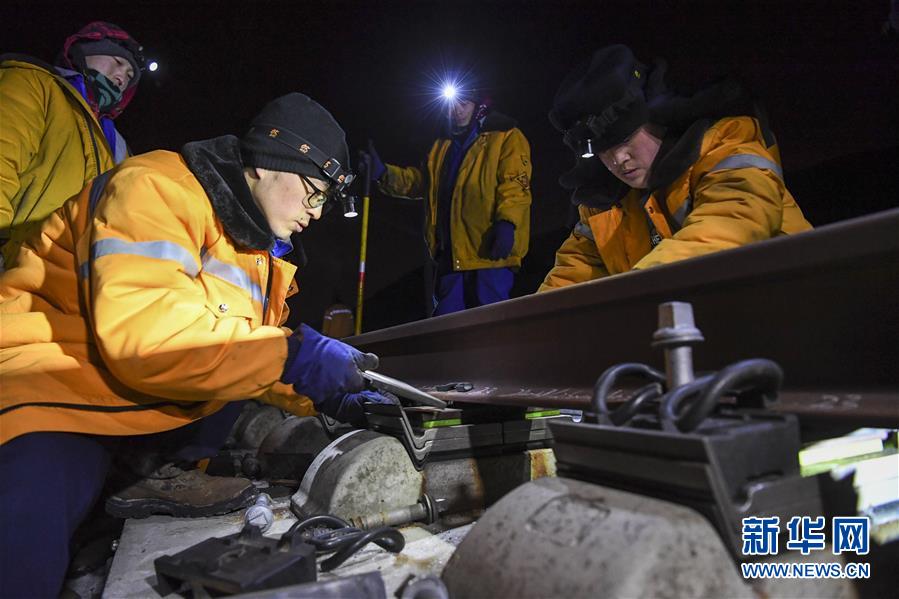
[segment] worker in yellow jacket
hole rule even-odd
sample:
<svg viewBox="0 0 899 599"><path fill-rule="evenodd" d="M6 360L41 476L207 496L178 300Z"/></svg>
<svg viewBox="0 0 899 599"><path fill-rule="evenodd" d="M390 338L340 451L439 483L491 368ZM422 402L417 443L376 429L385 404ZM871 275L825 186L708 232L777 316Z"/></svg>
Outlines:
<svg viewBox="0 0 899 599"><path fill-rule="evenodd" d="M125 31L114 24L98 21L89 24L67 39L56 65L52 66L30 56L11 54L0 56L0 247L0 270L11 267L19 244L45 218L93 178L126 158L129 152L125 141L114 125L114 119L119 116L134 96L144 64L141 46Z"/></svg>
<svg viewBox="0 0 899 599"><path fill-rule="evenodd" d="M179 153L158 151L134 157L98 178L49 217L20 247L16 266L0 275L0 389L0 484L1 596L56 595L67 565L69 536L96 500L109 468L110 456L127 439L142 436L144 446L168 458L142 480L111 495L106 510L120 517L164 513L188 517L234 510L251 501L256 493L248 480L209 476L176 466L216 453L237 417L240 399L256 398L313 415L316 409L351 424L364 420L363 403L387 401L382 395L365 390L361 370L376 367L377 359L303 325L294 332L281 327L287 316L285 298L297 292L294 266L283 258L292 248L290 239L320 217L324 204L352 181L344 132L328 112L306 96L295 92L267 104L243 138L228 136L187 144Z"/></svg>
<svg viewBox="0 0 899 599"><path fill-rule="evenodd" d="M489 101L481 89L453 89L447 98L447 128L431 147L425 168L405 167L383 163L371 143L369 150L372 160L371 177L385 194L406 198L425 199L425 235L430 254L437 264L433 314L437 316L508 299L514 280L514 274L528 250L530 234L531 176L530 148L525 136L512 119L490 109Z"/></svg>
<svg viewBox="0 0 899 599"><path fill-rule="evenodd" d="M638 269L650 267L812 229L784 183L778 148L762 113L735 81L725 79L689 97L676 96L664 87L664 62L650 69L638 62L629 48L617 45L601 49L566 77L555 97L550 119L577 157L576 166L559 179L563 187L573 190L572 201L578 207L579 221L556 255L555 263L538 291L545 291Z"/></svg>

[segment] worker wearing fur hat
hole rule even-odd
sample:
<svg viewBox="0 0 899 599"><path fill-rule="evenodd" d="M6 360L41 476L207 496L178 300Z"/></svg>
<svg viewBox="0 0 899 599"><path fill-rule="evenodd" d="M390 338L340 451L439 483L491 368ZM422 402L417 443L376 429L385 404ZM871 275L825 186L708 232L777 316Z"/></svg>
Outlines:
<svg viewBox="0 0 899 599"><path fill-rule="evenodd" d="M579 221L556 255L555 263L538 291L546 291L636 269L641 269L715 252L782 235L799 233L811 228L784 183L778 148L761 109L735 80L724 79L690 96L680 96L665 89L663 61L650 68L638 62L629 48L616 44L599 50L564 79L555 97L549 120L562 133L565 144L575 152L576 166L560 178L560 185L572 191L572 202L578 207Z"/></svg>
<svg viewBox="0 0 899 599"><path fill-rule="evenodd" d="M436 263L433 315L437 316L508 299L514 280L514 274L528 250L531 196L530 187L531 168L529 143L513 119L492 110L483 90L459 89L451 96L444 91L447 108L446 128L431 147L425 167L405 167L383 163L372 145L370 149L372 167L370 175L383 193L397 197L428 199L425 214L425 236L430 253Z"/></svg>
<svg viewBox="0 0 899 599"><path fill-rule="evenodd" d="M287 320L286 298L296 293L295 266L284 258L292 250L291 238L320 217L324 206L353 180L344 131L325 109L303 94L293 93L268 103L241 138L230 135L189 143L180 152L156 151L130 158L95 180L42 223L40 229L23 241L16 266L0 274L0 312L3 322L0 381L0 478L11 483L0 485L0 587L1 596L56 596L67 566L69 537L100 495L113 456L139 442L148 460L134 462L136 476L117 485L106 501L106 510L117 517L140 517L159 512L179 516L203 516L240 509L255 498L255 488L247 479L209 476L185 465L215 454L237 418L241 401L252 397L308 416L318 410L346 423L364 422L363 403L390 401L381 394L364 390L363 370L376 368L378 359L303 325L294 332L280 326Z"/></svg>
<svg viewBox="0 0 899 599"><path fill-rule="evenodd" d="M42 220L83 187L86 182L120 162L129 155L127 144L113 124L134 96L143 66L141 47L127 32L114 24L98 21L89 24L67 39L54 67L30 56L14 54L0 55L0 144L0 244L4 244L0 270L11 267L18 245Z"/></svg>

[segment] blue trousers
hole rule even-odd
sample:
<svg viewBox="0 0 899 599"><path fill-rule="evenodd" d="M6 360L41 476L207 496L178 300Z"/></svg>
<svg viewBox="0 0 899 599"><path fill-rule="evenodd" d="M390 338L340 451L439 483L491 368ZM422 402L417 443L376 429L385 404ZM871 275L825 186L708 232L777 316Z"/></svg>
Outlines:
<svg viewBox="0 0 899 599"><path fill-rule="evenodd" d="M457 272L450 272L439 276L436 287L434 316L438 316L493 303L508 299L514 280L514 274L510 268L494 268Z"/></svg>
<svg viewBox="0 0 899 599"><path fill-rule="evenodd" d="M76 529L88 515L101 493L119 438L56 432L35 432L18 437L0 447L0 595L3 599L23 597L57 597L61 591L70 558L70 541ZM140 445L149 449L156 445L173 448L169 453L173 460L191 460L214 455L224 443L245 402L232 402L213 415L173 431L131 438L140 440Z"/></svg>

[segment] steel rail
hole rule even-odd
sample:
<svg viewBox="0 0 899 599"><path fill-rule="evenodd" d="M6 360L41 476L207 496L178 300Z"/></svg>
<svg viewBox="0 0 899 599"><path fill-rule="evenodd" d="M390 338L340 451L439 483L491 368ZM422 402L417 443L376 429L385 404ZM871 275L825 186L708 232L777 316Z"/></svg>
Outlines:
<svg viewBox="0 0 899 599"><path fill-rule="evenodd" d="M663 366L662 352L650 348L658 304L668 301L689 301L706 341L693 349L696 371L715 370L743 358L762 357L777 361L787 374L779 408L810 419L839 419L872 425L899 426L899 208L787 236L642 271L635 271L542 294L528 296L441 317L401 325L349 338L348 343L381 356L380 371L428 390L452 381L469 381L476 386L470 393L433 393L442 399L517 405L584 408L596 378L611 365L627 361Z"/></svg>

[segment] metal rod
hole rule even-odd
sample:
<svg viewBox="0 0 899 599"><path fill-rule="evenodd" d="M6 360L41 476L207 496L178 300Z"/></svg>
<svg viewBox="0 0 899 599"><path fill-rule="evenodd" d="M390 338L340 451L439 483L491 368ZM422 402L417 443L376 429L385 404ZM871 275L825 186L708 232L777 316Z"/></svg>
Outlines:
<svg viewBox="0 0 899 599"><path fill-rule="evenodd" d="M669 390L691 382L694 378L692 351L691 346L704 340L702 334L695 326L692 305L686 302L667 302L660 305L658 309L658 328L654 334L652 346L664 348L664 355L668 386Z"/></svg>
<svg viewBox="0 0 899 599"><path fill-rule="evenodd" d="M437 518L436 507L429 495L425 494L419 502L415 504L383 512L350 518L350 522L353 526L366 530L384 526L394 526L423 521L429 524L435 522Z"/></svg>

